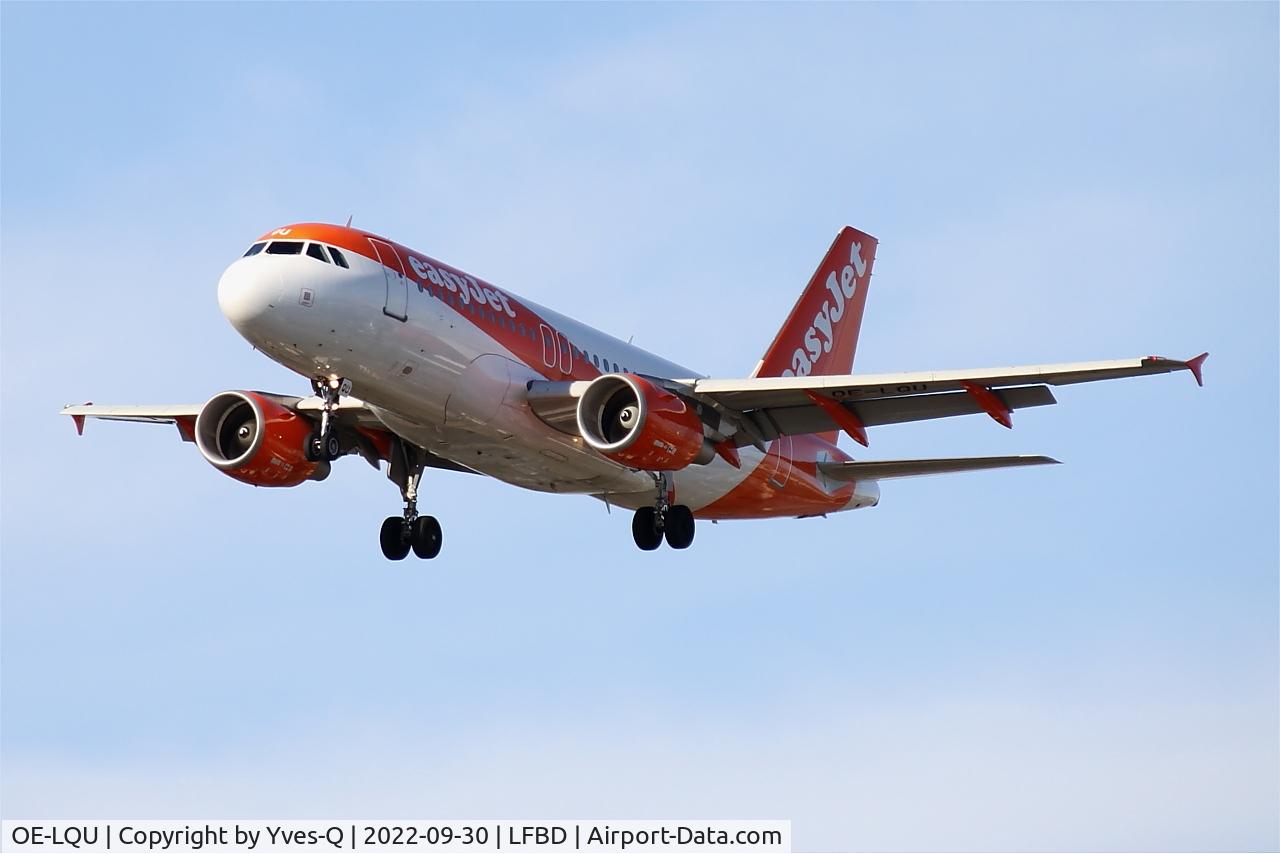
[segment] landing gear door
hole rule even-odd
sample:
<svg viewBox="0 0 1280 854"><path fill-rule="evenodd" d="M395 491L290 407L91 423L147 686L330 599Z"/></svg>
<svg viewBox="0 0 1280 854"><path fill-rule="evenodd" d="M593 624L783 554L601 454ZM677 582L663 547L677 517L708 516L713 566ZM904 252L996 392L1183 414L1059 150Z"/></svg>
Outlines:
<svg viewBox="0 0 1280 854"><path fill-rule="evenodd" d="M386 291L386 298L383 310L384 314L402 321L407 321L408 281L403 264L396 249L388 243L374 238L368 238L380 262L385 279Z"/></svg>

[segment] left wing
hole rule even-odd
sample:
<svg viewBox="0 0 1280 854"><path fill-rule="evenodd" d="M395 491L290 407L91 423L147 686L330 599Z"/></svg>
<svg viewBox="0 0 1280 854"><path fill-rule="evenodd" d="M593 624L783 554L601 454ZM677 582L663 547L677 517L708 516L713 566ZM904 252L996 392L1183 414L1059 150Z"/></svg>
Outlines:
<svg viewBox="0 0 1280 854"><path fill-rule="evenodd" d="M1049 386L1088 382L1188 370L1203 386L1202 367L1208 353L1183 361L1154 356L1134 359L990 369L863 375L784 377L757 377L724 380L645 377L652 382L697 403L711 440L737 446L754 445L763 451L767 442L781 437L843 430L862 445L868 444L866 427L933 419L984 412L1006 427L1012 427L1012 410L1057 403ZM537 381L528 384L527 400L535 413L549 426L577 435L576 404L592 381Z"/></svg>
<svg viewBox="0 0 1280 854"><path fill-rule="evenodd" d="M1208 353L1183 361L1154 356L1134 359L990 369L863 375L677 380L667 386L707 405L740 428L734 443L760 445L779 436L843 430L865 446L867 426L923 420L984 412L1006 427L1012 427L1012 410L1056 403L1049 386L1088 382L1188 370L1203 386L1202 367Z"/></svg>

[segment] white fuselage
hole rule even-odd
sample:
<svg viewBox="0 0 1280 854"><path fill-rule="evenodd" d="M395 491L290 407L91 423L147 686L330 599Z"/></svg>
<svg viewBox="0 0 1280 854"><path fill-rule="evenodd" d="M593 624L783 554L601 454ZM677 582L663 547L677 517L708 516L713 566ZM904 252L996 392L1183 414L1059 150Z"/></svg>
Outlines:
<svg viewBox="0 0 1280 854"><path fill-rule="evenodd" d="M533 413L526 400L527 382L576 376L583 367L595 374L622 371L672 378L695 377L696 373L543 307L487 284L463 301L444 289L421 288L401 267L429 263L412 256L389 264L346 250L346 268L301 254L280 255L261 252L235 261L222 276L218 289L219 308L242 336L272 359L307 377L345 377L352 382L354 396L364 401L391 431L437 455L506 482L534 490L595 495L626 508L651 504L657 487L651 474L626 468L597 454L578 437L552 428ZM697 510L733 490L764 458L756 449L743 448L741 470L719 460L675 473L679 501ZM867 490L851 506L874 503L875 497Z"/></svg>

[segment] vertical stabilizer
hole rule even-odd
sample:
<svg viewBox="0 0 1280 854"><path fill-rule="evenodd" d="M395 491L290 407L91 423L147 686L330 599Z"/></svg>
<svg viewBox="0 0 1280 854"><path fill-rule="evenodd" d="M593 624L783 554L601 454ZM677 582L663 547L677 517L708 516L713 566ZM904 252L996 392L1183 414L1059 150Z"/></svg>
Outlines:
<svg viewBox="0 0 1280 854"><path fill-rule="evenodd" d="M878 241L867 234L847 226L841 230L752 375L764 377L849 374L852 368Z"/></svg>

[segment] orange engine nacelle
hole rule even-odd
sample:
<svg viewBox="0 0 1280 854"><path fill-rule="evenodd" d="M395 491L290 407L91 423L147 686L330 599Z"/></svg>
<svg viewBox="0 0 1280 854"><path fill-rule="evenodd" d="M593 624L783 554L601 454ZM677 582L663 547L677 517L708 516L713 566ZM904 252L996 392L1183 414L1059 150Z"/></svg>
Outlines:
<svg viewBox="0 0 1280 854"><path fill-rule="evenodd" d="M576 415L579 432L588 445L610 459L633 468L654 471L670 471L682 469L694 463L704 464L714 458L714 452L704 436L702 421L686 400L634 374L606 374L592 381L578 402Z"/></svg>
<svg viewBox="0 0 1280 854"><path fill-rule="evenodd" d="M321 480L329 474L329 463L308 461L305 452L306 445L313 431L313 423L260 392L228 391L216 395L205 404L196 419L194 429L196 444L206 460L229 476L251 485L276 487L295 486L308 479Z"/></svg>

